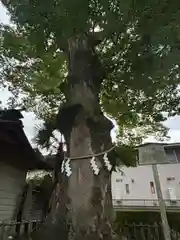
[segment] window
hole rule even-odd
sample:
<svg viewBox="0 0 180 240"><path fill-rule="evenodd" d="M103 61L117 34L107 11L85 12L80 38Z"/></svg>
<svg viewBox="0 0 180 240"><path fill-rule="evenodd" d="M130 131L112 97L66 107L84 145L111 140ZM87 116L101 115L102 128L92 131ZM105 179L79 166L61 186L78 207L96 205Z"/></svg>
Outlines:
<svg viewBox="0 0 180 240"><path fill-rule="evenodd" d="M129 194L130 193L129 184L125 184L126 194Z"/></svg>
<svg viewBox="0 0 180 240"><path fill-rule="evenodd" d="M122 182L122 179L116 179L116 182Z"/></svg>
<svg viewBox="0 0 180 240"><path fill-rule="evenodd" d="M167 158L169 162L174 163L178 162L176 154L176 151L173 149L165 149L165 151Z"/></svg>
<svg viewBox="0 0 180 240"><path fill-rule="evenodd" d="M155 190L154 183L152 182L150 182L151 193L154 194L155 194Z"/></svg>
<svg viewBox="0 0 180 240"><path fill-rule="evenodd" d="M167 181L175 180L175 177L167 177Z"/></svg>

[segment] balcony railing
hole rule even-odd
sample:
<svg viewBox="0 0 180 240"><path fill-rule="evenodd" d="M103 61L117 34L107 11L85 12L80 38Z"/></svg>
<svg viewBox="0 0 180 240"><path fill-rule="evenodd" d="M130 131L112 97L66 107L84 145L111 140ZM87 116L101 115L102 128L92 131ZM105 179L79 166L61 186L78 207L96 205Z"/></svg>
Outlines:
<svg viewBox="0 0 180 240"><path fill-rule="evenodd" d="M159 208L159 203L158 199L113 199L113 206L116 208L127 207L131 207L138 208L136 207L153 208ZM166 206L166 208L180 208L180 199L176 200L165 199L164 202Z"/></svg>

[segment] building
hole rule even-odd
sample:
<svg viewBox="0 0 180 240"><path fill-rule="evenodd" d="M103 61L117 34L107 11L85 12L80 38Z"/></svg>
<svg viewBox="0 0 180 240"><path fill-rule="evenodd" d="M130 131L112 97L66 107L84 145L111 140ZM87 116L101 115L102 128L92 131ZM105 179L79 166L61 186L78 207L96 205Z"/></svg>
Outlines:
<svg viewBox="0 0 180 240"><path fill-rule="evenodd" d="M159 211L159 206L157 194L153 172L152 168L152 164L157 164L158 173L162 192L163 198L165 202L167 211L175 212L180 211L180 143L169 144L157 143L147 143L139 146L138 151L139 161L137 167L122 167L120 172L113 172L112 177L112 191L113 203L116 210L127 211L137 210L146 211Z"/></svg>
<svg viewBox="0 0 180 240"><path fill-rule="evenodd" d="M43 162L32 148L23 130L23 125L21 121L23 117L19 111L15 110L7 110L3 111L0 111L0 222L5 221L17 220L19 213L19 209L22 203L22 197L26 183L26 175L29 170L38 169L42 169L47 168L47 165Z"/></svg>
<svg viewBox="0 0 180 240"><path fill-rule="evenodd" d="M45 217L48 210L49 204L49 200L51 197L52 192L54 184L53 184L51 175L46 174L43 178L38 180L34 179L28 181L26 186L27 186L25 194L24 203L22 204L21 211L22 209L21 218L22 220L33 221L35 220L40 221L44 220Z"/></svg>

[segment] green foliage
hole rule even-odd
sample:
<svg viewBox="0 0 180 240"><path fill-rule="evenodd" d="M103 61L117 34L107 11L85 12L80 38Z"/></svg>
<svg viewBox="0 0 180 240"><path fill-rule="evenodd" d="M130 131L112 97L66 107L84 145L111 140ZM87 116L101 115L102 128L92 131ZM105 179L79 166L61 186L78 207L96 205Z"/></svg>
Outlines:
<svg viewBox="0 0 180 240"><path fill-rule="evenodd" d="M23 106L27 109L34 112L40 119L48 119L50 115L53 116L57 111L61 103L65 101L64 95L61 90L66 74L66 63L64 54L61 52L54 54L51 49L48 49L39 57L37 52L26 37L18 30L9 26L1 26L1 44L0 48L1 52L1 64L2 68L1 75L1 84L9 89L13 94L13 98L10 99L9 104L15 106Z"/></svg>
<svg viewBox="0 0 180 240"><path fill-rule="evenodd" d="M109 152L108 157L110 159L111 163L113 166L113 170L115 170L116 166L124 165L129 166L136 166L137 162L137 158L138 154L137 150L135 150L134 145L130 146L131 145L127 145L121 144L119 142L119 146L116 147L114 151Z"/></svg>
<svg viewBox="0 0 180 240"><path fill-rule="evenodd" d="M106 76L103 82L100 95L102 108L111 118L115 119L118 126L118 139L122 142L132 145L139 143L146 137L154 133L161 139L167 135L168 129L162 126L164 119L162 112L166 112L171 116L179 113L180 109L179 84L179 71L180 27L179 23L180 17L180 1L161 1L103 0L49 0L45 2L41 0L26 1L15 0L11 1L1 0L9 12L14 26L1 26L0 33L0 50L1 84L6 85L14 95L9 104L25 106L28 111L33 111L39 118L48 122L57 112L60 104L66 101L64 83L66 83L67 67L67 45L68 39L74 36L86 34L94 31L95 35L100 34L102 40L95 50L106 72ZM47 142L43 139L43 146L47 146ZM41 133L45 135L45 128ZM50 136L50 132L46 135Z"/></svg>
<svg viewBox="0 0 180 240"><path fill-rule="evenodd" d="M56 122L54 117L54 119L50 118L52 119L46 119L46 120L43 125L44 126L40 127L37 126L38 133L34 140L35 140L35 141L37 145L42 147L43 148L49 149L51 145L51 138L54 136L53 133L56 128Z"/></svg>

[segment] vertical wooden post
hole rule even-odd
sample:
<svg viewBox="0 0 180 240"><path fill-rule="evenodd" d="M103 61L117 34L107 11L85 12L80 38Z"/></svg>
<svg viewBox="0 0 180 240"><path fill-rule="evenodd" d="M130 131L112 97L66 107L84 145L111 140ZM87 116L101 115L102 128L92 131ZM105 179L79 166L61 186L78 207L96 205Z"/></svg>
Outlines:
<svg viewBox="0 0 180 240"><path fill-rule="evenodd" d="M34 221L32 223L32 231L31 229L32 232L36 231L37 227L37 223L38 222Z"/></svg>
<svg viewBox="0 0 180 240"><path fill-rule="evenodd" d="M147 240L150 240L154 239L152 228L152 226L151 225L147 225Z"/></svg>
<svg viewBox="0 0 180 240"><path fill-rule="evenodd" d="M158 172L157 165L156 163L152 164L152 167L155 183L157 194L160 210L161 219L163 232L164 238L166 240L171 240L170 231L170 230L169 226L166 212L166 208L163 198L161 188Z"/></svg>
<svg viewBox="0 0 180 240"><path fill-rule="evenodd" d="M15 229L16 235L19 236L20 236L21 226L21 222L19 220L16 224Z"/></svg>
<svg viewBox="0 0 180 240"><path fill-rule="evenodd" d="M141 238L142 240L146 240L145 231L145 230L142 223L140 223L140 230Z"/></svg>
<svg viewBox="0 0 180 240"><path fill-rule="evenodd" d="M5 225L3 223L1 226L0 224L0 229L1 235L0 236L0 240L4 240L5 229Z"/></svg>
<svg viewBox="0 0 180 240"><path fill-rule="evenodd" d="M159 230L157 222L155 222L154 225L155 235L155 239L160 240L159 235Z"/></svg>
<svg viewBox="0 0 180 240"><path fill-rule="evenodd" d="M28 222L24 222L24 234L28 235L29 233L29 222L27 221Z"/></svg>

